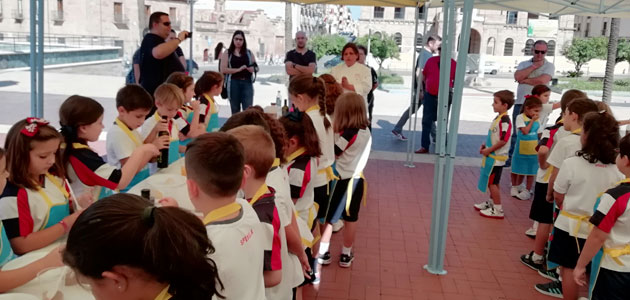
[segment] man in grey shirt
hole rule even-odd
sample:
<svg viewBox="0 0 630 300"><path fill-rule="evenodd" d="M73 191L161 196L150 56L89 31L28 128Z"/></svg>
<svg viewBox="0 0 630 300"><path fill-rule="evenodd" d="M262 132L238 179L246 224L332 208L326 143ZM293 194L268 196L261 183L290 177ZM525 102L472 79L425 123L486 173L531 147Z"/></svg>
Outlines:
<svg viewBox="0 0 630 300"><path fill-rule="evenodd" d="M551 80L555 71L555 66L544 58L548 50L547 42L538 39L535 43L532 50L533 58L522 62L517 66L517 70L514 75L515 80L518 82L517 94L513 108L512 117L512 123L520 113L526 95L530 94L534 86L539 85L547 85ZM506 166L510 166L516 140L516 127L514 127L513 135L511 141L511 145L509 153L509 159L506 163Z"/></svg>
<svg viewBox="0 0 630 300"><path fill-rule="evenodd" d="M422 80L418 77L422 74L422 70L425 64L433 55L441 45L441 37L434 35L427 37L426 46L421 50L416 63L416 68L414 84L414 94L417 89L418 81L421 84L419 93L413 99L418 102L416 104L415 111L410 113L411 107L408 108L402 115L392 131L393 136L401 140L406 141L407 139L402 133L403 127L408 120L410 115L416 112L422 104L422 96L424 92L424 89L422 85Z"/></svg>

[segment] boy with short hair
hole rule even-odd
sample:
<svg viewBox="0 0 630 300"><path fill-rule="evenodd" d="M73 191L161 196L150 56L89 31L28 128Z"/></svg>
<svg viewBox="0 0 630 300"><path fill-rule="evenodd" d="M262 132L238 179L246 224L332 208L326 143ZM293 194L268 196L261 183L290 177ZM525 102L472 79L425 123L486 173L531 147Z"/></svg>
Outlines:
<svg viewBox="0 0 630 300"><path fill-rule="evenodd" d="M226 133L217 132L202 134L187 146L185 161L188 191L192 204L204 215L203 222L216 251L208 256L215 261L224 289L218 291L227 299L246 299L265 300L264 282L262 274L265 236L256 212L244 199L237 199L238 190L242 187L245 173L243 148L236 138Z"/></svg>
<svg viewBox="0 0 630 300"><path fill-rule="evenodd" d="M512 128L511 122L507 112L514 103L514 93L508 90L502 90L494 93L494 100L492 105L494 112L499 114L495 117L490 127L485 144L481 144L480 152L483 156L480 178L478 184L478 189L485 193L488 188L490 191L490 200L474 205L474 208L480 211L480 215L484 217L502 219L504 218L501 202L499 185L502 172L505 162L508 158Z"/></svg>
<svg viewBox="0 0 630 300"><path fill-rule="evenodd" d="M184 95L181 89L174 84L164 83L156 89L154 94L156 110L153 116L147 118L142 127L142 134L145 143L151 143L158 138L159 131L168 131L170 136L168 164L170 164L181 158L182 154L186 149L180 146L180 142L190 138L196 137L201 133L201 128L192 126L188 123L179 110L184 103ZM198 109L199 103L196 101L192 103L194 109Z"/></svg>
<svg viewBox="0 0 630 300"><path fill-rule="evenodd" d="M275 157L275 147L272 138L262 127L254 125L245 125L226 131L237 138L244 148L245 166L245 183L242 188L246 198L256 212L264 228L265 245L264 252L264 263L263 274L266 287L273 287L280 283L282 278L281 239L279 235L280 225L280 221L277 209L275 205L275 190L267 186L265 182L267 174L271 168Z"/></svg>

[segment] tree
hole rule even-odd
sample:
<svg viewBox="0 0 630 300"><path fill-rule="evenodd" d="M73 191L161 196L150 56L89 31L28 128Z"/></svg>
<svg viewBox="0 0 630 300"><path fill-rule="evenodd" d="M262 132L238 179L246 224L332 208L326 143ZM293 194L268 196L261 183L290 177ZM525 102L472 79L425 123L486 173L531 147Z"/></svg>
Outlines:
<svg viewBox="0 0 630 300"><path fill-rule="evenodd" d="M568 47L566 45L562 52L562 54L569 60L575 64L575 72L579 76L581 68L584 64L595 58L606 56L607 42L607 38L591 38L587 39L581 38L575 38Z"/></svg>
<svg viewBox="0 0 630 300"><path fill-rule="evenodd" d="M311 38L308 42L308 48L313 51L318 59L326 55L341 55L343 47L347 42L346 38L339 35L319 35Z"/></svg>
<svg viewBox="0 0 630 300"><path fill-rule="evenodd" d="M385 34L381 37L374 35L369 36L370 42L370 52L377 61L379 65L379 73L382 68L381 68L384 61L389 58L399 58L399 48L393 36ZM368 36L362 36L356 42L367 47L368 43Z"/></svg>
<svg viewBox="0 0 630 300"><path fill-rule="evenodd" d="M614 72L615 66L617 62L618 46L619 30L619 26L620 20L617 18L612 18L611 23L610 32L610 36L608 41L607 52L607 60L605 73L603 85L603 95L602 100L605 102L611 102L612 93L614 82Z"/></svg>
<svg viewBox="0 0 630 300"><path fill-rule="evenodd" d="M617 52L616 61L617 63L626 61L630 63L630 40L619 40L619 43Z"/></svg>

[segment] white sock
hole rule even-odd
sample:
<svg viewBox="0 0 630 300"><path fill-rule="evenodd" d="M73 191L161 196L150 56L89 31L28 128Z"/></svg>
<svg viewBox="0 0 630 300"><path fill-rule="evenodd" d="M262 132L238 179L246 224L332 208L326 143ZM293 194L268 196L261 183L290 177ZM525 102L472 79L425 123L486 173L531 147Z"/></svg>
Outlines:
<svg viewBox="0 0 630 300"><path fill-rule="evenodd" d="M352 247L347 247L343 246L342 250L342 254L349 255L351 254Z"/></svg>
<svg viewBox="0 0 630 300"><path fill-rule="evenodd" d="M327 252L328 252L330 243L322 242L321 241L319 251L319 255L322 256Z"/></svg>
<svg viewBox="0 0 630 300"><path fill-rule="evenodd" d="M502 211L502 205L500 204L493 204L494 209L498 211Z"/></svg>
<svg viewBox="0 0 630 300"><path fill-rule="evenodd" d="M543 258L543 256L541 255L539 255L534 252L531 257L534 262L542 262Z"/></svg>

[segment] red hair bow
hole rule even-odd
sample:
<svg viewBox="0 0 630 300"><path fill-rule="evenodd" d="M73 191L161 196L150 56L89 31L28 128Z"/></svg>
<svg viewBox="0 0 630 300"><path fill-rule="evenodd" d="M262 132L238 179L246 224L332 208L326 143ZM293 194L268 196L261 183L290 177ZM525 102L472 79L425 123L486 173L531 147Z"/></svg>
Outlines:
<svg viewBox="0 0 630 300"><path fill-rule="evenodd" d="M526 99L531 98L536 96L529 94L528 94L523 97Z"/></svg>
<svg viewBox="0 0 630 300"><path fill-rule="evenodd" d="M32 137L36 135L39 129L39 126L49 125L49 122L43 119L38 118L34 117L30 117L26 119L27 124L21 131L21 133L29 137Z"/></svg>

